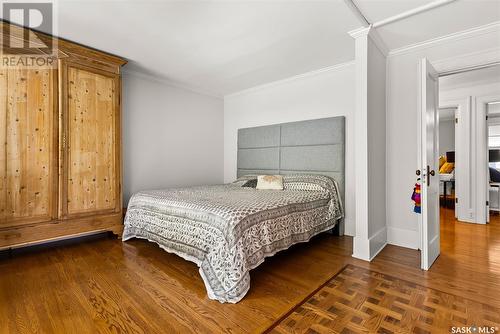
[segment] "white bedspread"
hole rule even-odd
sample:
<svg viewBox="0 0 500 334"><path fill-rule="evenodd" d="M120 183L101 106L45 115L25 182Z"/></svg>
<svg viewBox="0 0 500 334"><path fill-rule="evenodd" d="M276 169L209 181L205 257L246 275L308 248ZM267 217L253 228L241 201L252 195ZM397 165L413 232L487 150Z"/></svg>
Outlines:
<svg viewBox="0 0 500 334"><path fill-rule="evenodd" d="M224 302L237 303L250 289L250 278L249 271L264 261L265 257L270 256L297 243L307 241L314 235L332 228L343 215L342 206L335 181L329 177L318 175L290 175L283 178L288 190L258 190L241 186L250 176L243 178L232 184L141 192L134 195L130 200L125 219L124 241L135 237L142 238L155 242L164 249L196 263L206 286L209 298ZM309 185L316 185L312 189Z"/></svg>

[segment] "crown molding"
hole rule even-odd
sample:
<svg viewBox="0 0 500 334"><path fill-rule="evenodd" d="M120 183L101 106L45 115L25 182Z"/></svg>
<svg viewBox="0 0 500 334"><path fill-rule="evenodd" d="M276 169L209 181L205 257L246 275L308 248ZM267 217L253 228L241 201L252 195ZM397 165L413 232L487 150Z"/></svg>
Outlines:
<svg viewBox="0 0 500 334"><path fill-rule="evenodd" d="M255 92L268 88L281 85L290 82L297 80L313 77L317 75L329 72L333 72L341 70L355 65L355 61L346 62L323 68L304 73L283 79L267 83L246 89L233 93L224 96L224 98L230 98Z"/></svg>
<svg viewBox="0 0 500 334"><path fill-rule="evenodd" d="M395 49L389 51L388 57L391 57L405 54L432 47L439 44L444 43L452 42L474 37L489 33L496 32L500 31L500 21L496 21L496 22L473 28L454 33L431 39L399 48Z"/></svg>
<svg viewBox="0 0 500 334"><path fill-rule="evenodd" d="M370 37L370 39L374 42L375 46L379 49L382 54L387 57L389 50L385 43L379 34L373 27L371 24L370 26L366 27L361 27L357 29L348 32L349 35L355 39L362 37Z"/></svg>
<svg viewBox="0 0 500 334"><path fill-rule="evenodd" d="M367 36L372 28L371 24L370 26L366 27L362 27L349 31L348 34L355 39L362 36Z"/></svg>
<svg viewBox="0 0 500 334"><path fill-rule="evenodd" d="M153 75L136 69L132 69L125 67L122 69L122 73L126 75L130 75L147 80L159 83L165 85L180 89L189 91L193 93L199 94L215 98L222 99L223 96L214 92L197 87L190 86L180 82L166 78L162 76Z"/></svg>
<svg viewBox="0 0 500 334"><path fill-rule="evenodd" d="M442 74L448 72L469 67L479 66L487 64L491 64L500 61L500 47L495 47L489 49L477 51L469 53L443 59L437 60L433 60L432 63L435 68L438 72Z"/></svg>

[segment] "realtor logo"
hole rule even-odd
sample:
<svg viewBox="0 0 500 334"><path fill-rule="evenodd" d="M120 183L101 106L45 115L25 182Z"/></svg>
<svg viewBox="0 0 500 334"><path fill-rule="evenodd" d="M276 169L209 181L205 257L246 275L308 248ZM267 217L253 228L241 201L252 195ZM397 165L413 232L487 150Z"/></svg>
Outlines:
<svg viewBox="0 0 500 334"><path fill-rule="evenodd" d="M52 35L53 9L52 3L27 3L5 2L2 5L4 19L9 22ZM48 51L52 52L52 47L51 42L42 43L31 35L29 30L24 30L24 39L20 40L11 35L8 44L9 48L21 48L28 53L31 48L34 51L40 49L40 45L45 45ZM11 27L9 26L8 30L10 34Z"/></svg>
<svg viewBox="0 0 500 334"><path fill-rule="evenodd" d="M54 35L54 4L51 2L32 2L28 3L24 2L2 1L2 18L5 22L3 32L0 32L1 42L0 46L2 55L0 67L18 67L48 67L53 68L57 64L56 49L56 42L51 38L43 37L37 32L42 32L49 35ZM21 27L30 28L28 29L22 29Z"/></svg>

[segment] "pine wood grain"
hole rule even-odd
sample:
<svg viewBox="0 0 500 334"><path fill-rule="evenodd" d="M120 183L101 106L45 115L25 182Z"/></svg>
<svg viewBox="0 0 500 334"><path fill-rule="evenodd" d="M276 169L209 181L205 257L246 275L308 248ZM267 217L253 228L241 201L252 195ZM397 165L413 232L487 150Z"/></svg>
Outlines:
<svg viewBox="0 0 500 334"><path fill-rule="evenodd" d="M118 204L118 174L116 174L116 152L119 148L115 140L116 128L116 78L111 75L107 76L90 69L70 64L67 68L68 74L68 149L67 210L69 215L110 210L114 210Z"/></svg>
<svg viewBox="0 0 500 334"><path fill-rule="evenodd" d="M0 21L0 39L4 43L12 38L20 42L29 41L42 47L50 41L56 51L49 55L39 48L40 55L44 55L54 62L54 68L25 67L21 68L3 67L0 71L0 249L25 245L67 236L76 236L93 231L105 229L119 234L122 229L121 212L122 208L121 123L121 94L120 67L127 62L116 56L58 38ZM2 48L2 55L21 55L25 49Z"/></svg>
<svg viewBox="0 0 500 334"><path fill-rule="evenodd" d="M3 120L0 132L0 136L3 146L0 152L0 175L2 180L0 186L1 207L0 228L6 224L13 226L51 220L55 214L57 195L54 188L57 175L55 139L53 134L56 129L55 121L57 116L53 97L54 93L55 80L53 70L47 69L30 70L18 68L2 71L0 82L2 92L0 98L0 116Z"/></svg>

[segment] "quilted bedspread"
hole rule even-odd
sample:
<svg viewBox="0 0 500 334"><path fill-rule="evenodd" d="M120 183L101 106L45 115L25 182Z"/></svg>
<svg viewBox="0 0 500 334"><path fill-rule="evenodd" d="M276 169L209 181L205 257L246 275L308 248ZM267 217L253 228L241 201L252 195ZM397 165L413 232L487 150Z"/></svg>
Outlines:
<svg viewBox="0 0 500 334"><path fill-rule="evenodd" d="M231 184L138 192L130 199L126 215L123 241L133 238L142 238L156 243L162 248L197 264L202 278L205 284L209 298L224 302L236 303L243 298L250 288L250 270L258 266L267 257L296 243L307 241L314 235L332 228L343 215L342 205L336 183L333 179L320 175L284 175L285 190L258 190L241 186L250 176L243 177Z"/></svg>

